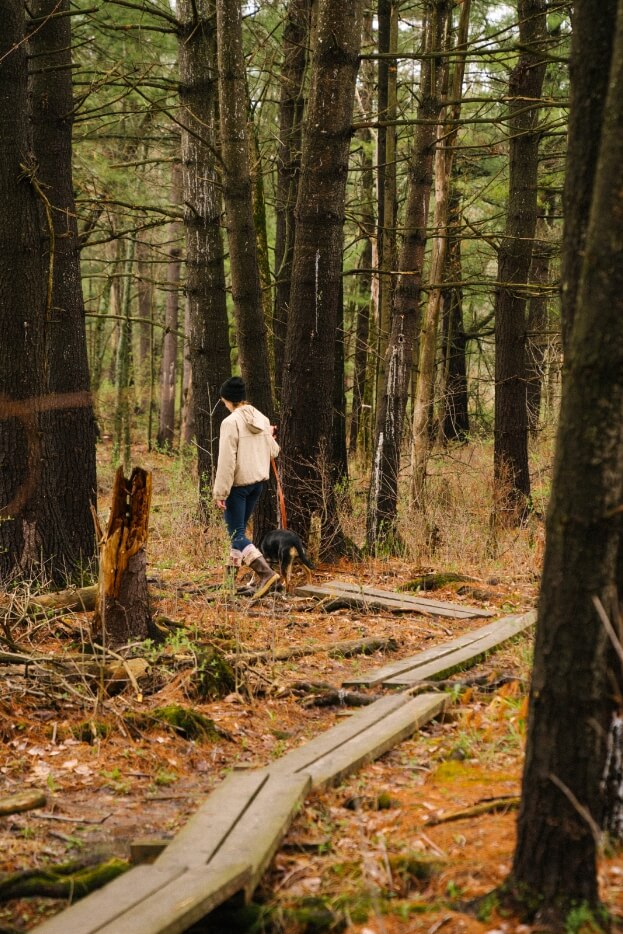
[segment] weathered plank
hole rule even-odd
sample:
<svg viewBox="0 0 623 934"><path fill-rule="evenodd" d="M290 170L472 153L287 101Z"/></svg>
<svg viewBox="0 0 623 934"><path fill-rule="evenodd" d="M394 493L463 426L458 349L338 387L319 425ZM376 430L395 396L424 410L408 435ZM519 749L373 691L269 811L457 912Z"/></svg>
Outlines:
<svg viewBox="0 0 623 934"><path fill-rule="evenodd" d="M260 879L279 847L283 838L311 787L311 780L308 774L282 774L270 768L268 780L242 820L233 829L224 844L209 863L209 869L222 864L231 864L243 854L251 865L251 876L245 887L246 897L250 898Z"/></svg>
<svg viewBox="0 0 623 934"><path fill-rule="evenodd" d="M296 589L298 595L325 598L344 599L366 607L387 609L392 612L408 612L459 619L466 618L488 617L494 615L491 611L461 604L456 604L413 595L393 592L335 580L321 585L303 585Z"/></svg>
<svg viewBox="0 0 623 934"><path fill-rule="evenodd" d="M441 712L447 699L440 694L423 694L413 699L407 692L380 699L308 743L288 753L271 766L271 771L283 771L310 774L313 788L334 784L366 763L378 757L418 729L423 724Z"/></svg>
<svg viewBox="0 0 623 934"><path fill-rule="evenodd" d="M467 641L455 640L442 646L443 652L428 650L411 657L344 682L345 686L382 685L394 687L409 687L421 681L438 680L470 664L475 664L493 650L500 647L520 633L528 629L534 624L536 617L535 610L528 613L506 617L473 632Z"/></svg>
<svg viewBox="0 0 623 934"><path fill-rule="evenodd" d="M181 934L245 886L249 877L249 867L241 863L237 865L220 866L218 870L207 873L205 867L190 869L178 878L164 885L148 899L138 904L103 926L95 928L81 928L65 927L64 933L87 934L94 932L101 934Z"/></svg>
<svg viewBox="0 0 623 934"><path fill-rule="evenodd" d="M177 865L185 865L193 868L199 865L204 865L214 856L238 821L242 818L268 780L268 774L264 769L232 773L213 790L206 800L184 826L169 843L155 863L158 867Z"/></svg>
<svg viewBox="0 0 623 934"><path fill-rule="evenodd" d="M153 866L139 866L129 871L37 927L39 934L69 934L73 932L81 934L92 934L101 930L104 925L115 923L127 911L139 905L152 895L171 883L175 884L186 871L186 867L177 865L157 869Z"/></svg>
<svg viewBox="0 0 623 934"><path fill-rule="evenodd" d="M440 660L447 656L476 642L490 634L498 631L500 624L504 620L497 620L485 626L465 633L460 636L429 648L415 655L393 661L379 668L375 669L343 682L344 687L357 686L373 686L385 683L388 680L425 663Z"/></svg>
<svg viewBox="0 0 623 934"><path fill-rule="evenodd" d="M337 784L345 777L368 763L377 759L390 749L412 735L423 725L441 713L448 701L447 695L428 693L410 699L404 705L371 726L365 731L353 736L345 743L309 765L304 771L311 776L313 788L321 788Z"/></svg>

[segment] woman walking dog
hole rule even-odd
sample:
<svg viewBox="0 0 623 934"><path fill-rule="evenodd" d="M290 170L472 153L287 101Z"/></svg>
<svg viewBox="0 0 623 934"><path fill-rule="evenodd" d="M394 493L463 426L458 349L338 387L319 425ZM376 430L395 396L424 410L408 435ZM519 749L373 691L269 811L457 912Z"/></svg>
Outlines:
<svg viewBox="0 0 623 934"><path fill-rule="evenodd" d="M259 579L253 598L264 596L279 581L280 575L272 570L259 549L246 537L246 528L269 475L271 458L280 453L269 419L246 401L246 387L241 377L230 377L220 388L220 397L230 413L221 423L217 469L213 490L213 498L217 507L224 511L224 518L231 541L230 564L232 575L243 563L253 569Z"/></svg>

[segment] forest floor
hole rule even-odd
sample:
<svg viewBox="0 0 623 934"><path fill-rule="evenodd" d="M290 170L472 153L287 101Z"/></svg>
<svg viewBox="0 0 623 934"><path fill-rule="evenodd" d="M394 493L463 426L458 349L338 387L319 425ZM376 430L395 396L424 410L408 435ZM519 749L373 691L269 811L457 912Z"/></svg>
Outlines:
<svg viewBox="0 0 623 934"><path fill-rule="evenodd" d="M129 857L131 843L146 837L169 837L178 831L230 769L261 767L335 724L347 711L338 705L317 706L310 686L339 687L350 677L443 642L489 622L343 609L328 613L310 598L277 594L253 605L209 589L220 581L226 548L220 522L201 528L194 517L192 468L182 459L144 453L142 465L154 471L154 494L148 560L153 610L182 625L162 645L136 644L125 654L150 662L137 683L121 679L115 686L68 678L47 680L4 666L1 709L0 797L40 788L48 797L44 808L0 818L1 873L45 868L67 862ZM478 918L467 908L470 900L492 891L506 877L511 864L524 741L532 639L525 635L468 672L454 676L453 704L448 713L332 789L309 795L256 894L258 930L297 932L344 930L358 934L526 932L540 930L491 912ZM427 571L460 571L474 581L449 585L430 596L494 611L499 617L529 609L535 605L540 558L539 537L525 529L498 545L497 556L478 566L483 554L470 545L479 533L455 529L453 548L423 560L367 560L317 568L314 582L336 578L391 590ZM67 613L44 618L25 617L11 627L10 636L28 652L66 659L88 641L90 614ZM235 680L211 698L201 671L204 650L215 645L223 652L264 651L262 660L236 667ZM68 899L21 898L2 903L0 931L27 931L68 904ZM190 739L144 715L175 703L203 714L217 727L212 737ZM599 860L602 898L615 916L623 920L623 857L610 853ZM338 658L329 651L338 640L391 637L393 645L372 654ZM112 472L107 460L100 468L101 515L105 513ZM314 646L314 653L278 662L277 650L295 645ZM459 812L478 806L484 812L461 817ZM588 931L579 918L569 932ZM218 930L214 920L195 930ZM250 920L240 930L253 930Z"/></svg>

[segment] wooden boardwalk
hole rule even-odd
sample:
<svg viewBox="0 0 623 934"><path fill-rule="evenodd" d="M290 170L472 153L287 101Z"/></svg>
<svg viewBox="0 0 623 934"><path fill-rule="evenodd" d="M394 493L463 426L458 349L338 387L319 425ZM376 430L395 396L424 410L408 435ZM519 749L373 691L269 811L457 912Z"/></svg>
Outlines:
<svg viewBox="0 0 623 934"><path fill-rule="evenodd" d="M456 603L446 602L407 593L398 593L336 580L332 580L321 585L304 585L297 588L296 593L305 596L311 596L322 600L326 610L340 606L356 606L365 609L383 609L391 612L410 613L459 619L492 617L494 613L488 610Z"/></svg>
<svg viewBox="0 0 623 934"><path fill-rule="evenodd" d="M442 712L449 698L441 692L413 694L416 682L447 674L460 655L463 668L533 624L534 613L497 621L459 639L371 673L349 684L381 684L393 687L395 691L362 709L302 746L294 749L266 768L233 772L213 791L191 819L151 865L137 866L38 927L39 934L180 934L238 892L248 901L310 789L329 786L386 752Z"/></svg>

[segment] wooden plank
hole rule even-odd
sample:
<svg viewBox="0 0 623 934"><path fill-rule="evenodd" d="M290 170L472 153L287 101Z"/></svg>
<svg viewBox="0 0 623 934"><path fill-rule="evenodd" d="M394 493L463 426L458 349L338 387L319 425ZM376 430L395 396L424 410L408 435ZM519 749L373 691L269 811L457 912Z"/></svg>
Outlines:
<svg viewBox="0 0 623 934"><path fill-rule="evenodd" d="M486 617L494 615L491 611L472 607L387 591L365 587L339 581L332 581L321 585L303 585L296 589L297 595L350 600L359 605L382 608L394 612L408 612L452 618L471 618Z"/></svg>
<svg viewBox="0 0 623 934"><path fill-rule="evenodd" d="M139 904L104 926L93 929L66 927L64 933L86 934L87 930L97 931L97 934L181 934L219 905L238 892L248 883L250 872L248 865L221 866L218 871L207 873L205 867L188 870L180 878L165 885L149 899Z"/></svg>
<svg viewBox="0 0 623 934"><path fill-rule="evenodd" d="M298 812L311 786L311 780L309 774L287 774L271 768L266 782L244 815L244 819L238 822L211 860L207 867L211 872L220 871L220 867L232 865L242 857L250 863L251 875L245 887L246 898L249 899L278 848L294 817Z"/></svg>
<svg viewBox="0 0 623 934"><path fill-rule="evenodd" d="M496 634L492 633L449 655L443 657L437 661L433 661L413 668L389 679L382 681L384 685L393 687L402 686L410 686L422 681L438 680L466 667L475 665L490 653L533 625L537 614L533 611L520 616L509 617L502 621L504 624Z"/></svg>
<svg viewBox="0 0 623 934"><path fill-rule="evenodd" d="M204 803L177 834L157 859L154 865L163 866L183 864L192 868L206 863L214 856L234 827L242 818L268 780L268 771L260 769L235 773L230 775L214 789Z"/></svg>
<svg viewBox="0 0 623 934"><path fill-rule="evenodd" d="M38 934L69 934L73 932L81 934L93 934L98 931L105 925L114 925L125 912L132 909L153 894L158 894L164 886L177 883L186 870L184 866L175 865L160 869L153 866L140 866L130 870L106 885L37 927Z"/></svg>
<svg viewBox="0 0 623 934"><path fill-rule="evenodd" d="M394 677L414 668L436 660L440 660L458 650L477 642L491 633L497 632L503 620L497 620L491 623L441 644L433 646L415 655L394 661L380 668L375 669L343 682L343 687L360 686L372 686L385 683Z"/></svg>
<svg viewBox="0 0 623 934"><path fill-rule="evenodd" d="M406 703L345 743L309 765L305 771L311 776L313 788L321 788L336 784L343 778L369 762L373 761L414 733L425 723L441 713L448 701L448 697L440 693L428 693L412 698Z"/></svg>
<svg viewBox="0 0 623 934"><path fill-rule="evenodd" d="M404 705L411 699L409 695L401 692L384 697L368 706L360 709L350 717L301 746L297 747L278 759L271 767L271 772L282 771L289 773L297 773L309 770L313 763L328 755Z"/></svg>

